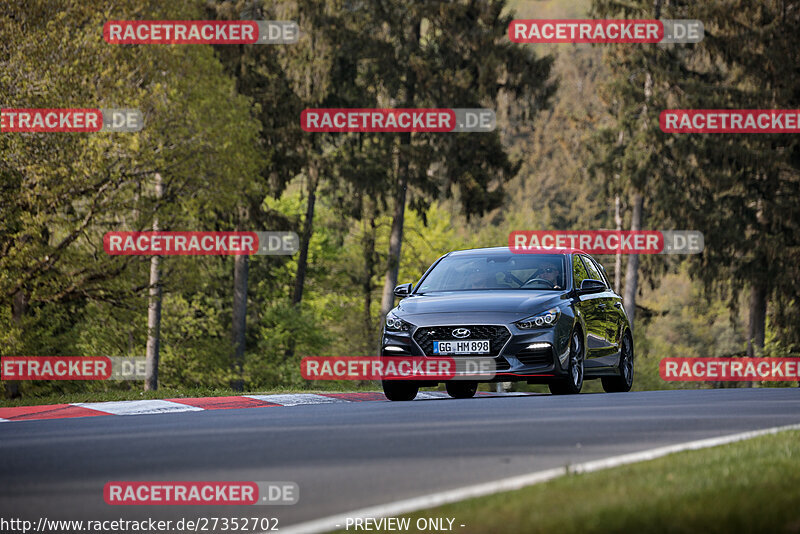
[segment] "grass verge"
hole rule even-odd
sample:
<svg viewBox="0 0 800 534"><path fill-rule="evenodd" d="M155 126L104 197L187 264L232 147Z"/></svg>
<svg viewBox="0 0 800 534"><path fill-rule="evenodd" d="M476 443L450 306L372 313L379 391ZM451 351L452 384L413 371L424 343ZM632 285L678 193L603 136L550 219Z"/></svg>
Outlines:
<svg viewBox="0 0 800 534"><path fill-rule="evenodd" d="M575 474L519 490L455 503L409 515L412 529L419 518L454 518L453 530L461 534L494 532L575 534L628 532L657 533L753 533L757 532L800 533L800 431L790 431L707 449L673 454L659 459L587 474Z"/></svg>

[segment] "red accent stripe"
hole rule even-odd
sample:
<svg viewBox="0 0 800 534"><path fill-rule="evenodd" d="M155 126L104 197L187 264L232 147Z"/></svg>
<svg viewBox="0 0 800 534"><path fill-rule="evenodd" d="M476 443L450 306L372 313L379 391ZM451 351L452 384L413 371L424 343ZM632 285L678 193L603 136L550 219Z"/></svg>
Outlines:
<svg viewBox="0 0 800 534"><path fill-rule="evenodd" d="M529 374L513 373L503 372L495 373L495 376L508 376L529 377L554 377L554 374Z"/></svg>
<svg viewBox="0 0 800 534"><path fill-rule="evenodd" d="M26 420L49 419L69 418L110 415L104 412L68 404L59 404L55 405L49 405L29 406L0 408L0 418L10 420Z"/></svg>
<svg viewBox="0 0 800 534"><path fill-rule="evenodd" d="M225 397L195 398L179 398L163 399L168 401L195 407L201 408L205 410L232 409L281 406L281 405L247 397L233 396Z"/></svg>

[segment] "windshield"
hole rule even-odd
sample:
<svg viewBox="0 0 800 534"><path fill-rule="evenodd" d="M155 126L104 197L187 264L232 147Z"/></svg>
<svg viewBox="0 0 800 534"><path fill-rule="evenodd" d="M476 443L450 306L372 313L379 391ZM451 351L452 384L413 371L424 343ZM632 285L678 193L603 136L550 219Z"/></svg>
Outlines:
<svg viewBox="0 0 800 534"><path fill-rule="evenodd" d="M422 281L415 294L442 291L498 290L516 289L547 290L563 290L565 286L564 255L533 254L509 254L473 255L463 255L449 256L440 261Z"/></svg>

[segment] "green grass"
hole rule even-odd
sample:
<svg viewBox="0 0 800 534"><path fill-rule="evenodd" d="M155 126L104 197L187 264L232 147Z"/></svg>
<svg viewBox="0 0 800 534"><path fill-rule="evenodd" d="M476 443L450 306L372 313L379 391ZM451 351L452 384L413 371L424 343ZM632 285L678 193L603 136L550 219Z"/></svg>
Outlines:
<svg viewBox="0 0 800 534"><path fill-rule="evenodd" d="M0 407L28 406L41 405L133 400L177 398L210 397L259 394L320 393L366 391L380 391L380 386L375 383L369 383L363 386L357 386L353 383L328 382L325 388L306 389L300 388L272 388L268 390L255 390L237 391L227 388L159 388L158 390L145 392L140 389L124 390L94 391L62 393L53 393L41 396L25 396L15 399L0 399Z"/></svg>
<svg viewBox="0 0 800 534"><path fill-rule="evenodd" d="M655 460L588 474L575 474L519 490L460 502L409 515L412 527L418 518L455 518L454 531L460 534L496 532L531 533L689 533L738 533L745 532L800 533L800 431L791 431L702 450L674 454Z"/></svg>

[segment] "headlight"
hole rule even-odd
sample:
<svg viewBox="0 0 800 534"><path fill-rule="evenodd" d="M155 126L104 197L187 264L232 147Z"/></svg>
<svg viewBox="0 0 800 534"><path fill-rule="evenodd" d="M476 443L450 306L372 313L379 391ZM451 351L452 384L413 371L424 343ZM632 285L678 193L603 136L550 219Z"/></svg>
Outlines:
<svg viewBox="0 0 800 534"><path fill-rule="evenodd" d="M515 324L518 328L526 330L528 329L543 328L551 327L555 325L561 313L557 307L544 312L527 318L517 322Z"/></svg>
<svg viewBox="0 0 800 534"><path fill-rule="evenodd" d="M386 316L385 326L386 324L386 330L393 331L401 331L405 332L410 330L411 325L399 318L391 312Z"/></svg>

